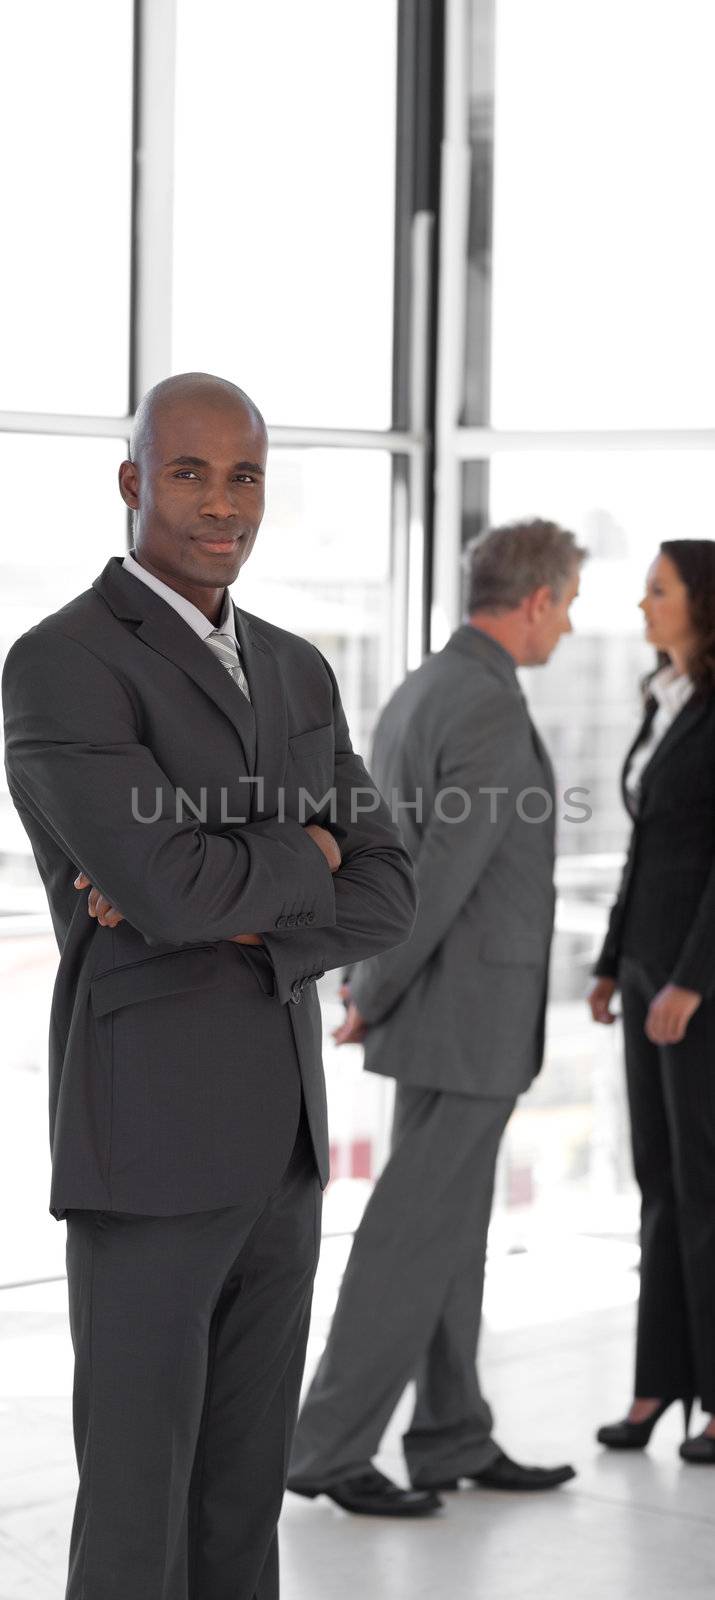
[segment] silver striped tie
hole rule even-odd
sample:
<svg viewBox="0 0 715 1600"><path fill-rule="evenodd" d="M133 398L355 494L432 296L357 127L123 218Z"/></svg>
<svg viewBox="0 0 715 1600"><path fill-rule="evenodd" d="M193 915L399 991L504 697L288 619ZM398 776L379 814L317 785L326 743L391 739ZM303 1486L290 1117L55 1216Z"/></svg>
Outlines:
<svg viewBox="0 0 715 1600"><path fill-rule="evenodd" d="M207 637L205 641L242 691L250 704L251 698L247 678L242 668L236 643L229 635L218 630L214 630Z"/></svg>

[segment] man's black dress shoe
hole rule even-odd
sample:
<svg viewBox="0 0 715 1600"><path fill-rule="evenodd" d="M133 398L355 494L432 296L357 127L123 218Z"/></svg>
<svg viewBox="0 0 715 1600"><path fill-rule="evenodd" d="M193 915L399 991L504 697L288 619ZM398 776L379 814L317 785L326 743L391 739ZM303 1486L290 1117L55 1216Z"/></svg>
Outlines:
<svg viewBox="0 0 715 1600"><path fill-rule="evenodd" d="M416 1517L431 1514L441 1508L442 1502L432 1489L402 1489L375 1468L371 1467L360 1474L334 1483L324 1484L311 1484L288 1480L288 1488L295 1493L311 1499L323 1494L344 1509L356 1514L396 1517Z"/></svg>
<svg viewBox="0 0 715 1600"><path fill-rule="evenodd" d="M485 1468L475 1473L466 1472L460 1475L480 1487L519 1492L544 1490L554 1488L575 1478L576 1474L572 1466L566 1465L550 1468L524 1466L511 1459L501 1450L499 1455ZM431 1485L435 1490L452 1491L459 1487L459 1480L455 1479Z"/></svg>

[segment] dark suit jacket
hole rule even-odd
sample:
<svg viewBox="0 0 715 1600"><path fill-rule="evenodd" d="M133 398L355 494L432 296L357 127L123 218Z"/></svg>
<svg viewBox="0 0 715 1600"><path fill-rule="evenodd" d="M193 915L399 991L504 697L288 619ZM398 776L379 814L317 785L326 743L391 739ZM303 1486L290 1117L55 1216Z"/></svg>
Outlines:
<svg viewBox="0 0 715 1600"><path fill-rule="evenodd" d="M365 1067L406 1084L478 1096L511 1097L526 1089L541 1067L550 947L554 915L554 779L549 757L530 719L511 656L487 635L465 623L396 690L377 723L371 766L383 794L398 798L401 833L414 861L419 905L413 933L401 946L363 961L351 975L352 997L370 1025L365 1042ZM421 813L414 808L418 791L422 800Z"/></svg>
<svg viewBox="0 0 715 1600"><path fill-rule="evenodd" d="M648 731L656 708L652 698L624 765L621 778L624 802L634 822L618 895L612 909L607 934L594 970L597 976L617 977L619 961L625 953L640 960L659 983L671 982L707 995L715 990L715 694L691 697L676 717L642 773L639 808L635 812L624 782L632 756Z"/></svg>
<svg viewBox="0 0 715 1600"><path fill-rule="evenodd" d="M267 1195L280 1179L295 1137L302 1084L321 1180L329 1175L319 1004L313 980L327 969L385 948L408 936L414 918L415 890L409 859L382 799L375 799L371 779L352 747L334 676L321 654L305 640L236 609L236 625L252 695L251 706L207 646L163 599L128 573L115 556L89 589L21 637L9 651L3 674L7 779L45 886L60 954L50 1025L50 1136L53 1164L50 1210L58 1217L69 1207L170 1214L230 1205ZM335 878L298 818L301 785L312 795L303 820L328 821L341 846L344 862ZM102 927L87 913L87 895L72 888L79 867L126 917L115 930ZM265 949L234 946L230 936L249 931L265 935ZM362 787L362 813L351 821L350 790ZM333 820L325 796L335 786Z"/></svg>

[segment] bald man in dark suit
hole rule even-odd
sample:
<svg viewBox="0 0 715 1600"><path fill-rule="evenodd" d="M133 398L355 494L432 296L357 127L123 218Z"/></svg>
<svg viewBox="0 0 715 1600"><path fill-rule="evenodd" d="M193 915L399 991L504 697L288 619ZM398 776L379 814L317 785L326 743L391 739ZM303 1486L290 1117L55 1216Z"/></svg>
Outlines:
<svg viewBox="0 0 715 1600"><path fill-rule="evenodd" d="M299 637L236 608L228 591L254 545L263 511L267 437L263 419L246 394L220 379L191 373L158 385L139 407L130 455L120 469L120 492L135 515L134 550L110 560L90 588L21 637L9 652L3 675L7 777L47 892L60 954L50 1031L51 1211L66 1221L70 1317L75 1356L74 1423L79 1479L65 1600L274 1600L278 1593L277 1526L302 1376L328 1154L317 979L325 970L378 952L409 936L417 903L409 856L351 743L334 675L319 651Z"/></svg>

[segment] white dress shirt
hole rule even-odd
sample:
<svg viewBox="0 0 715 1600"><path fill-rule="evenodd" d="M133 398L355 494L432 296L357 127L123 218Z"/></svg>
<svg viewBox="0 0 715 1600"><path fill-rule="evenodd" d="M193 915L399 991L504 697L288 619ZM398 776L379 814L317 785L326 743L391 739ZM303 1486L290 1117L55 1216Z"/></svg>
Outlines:
<svg viewBox="0 0 715 1600"><path fill-rule="evenodd" d="M235 619L228 588L224 592L224 601L219 622L215 626L200 609L175 590L141 566L130 552L123 559L123 567L135 577L152 589L171 606L196 633L204 640L215 631L226 634L235 644L240 662L241 658L240 644L236 636Z"/></svg>
<svg viewBox="0 0 715 1600"><path fill-rule="evenodd" d="M625 780L625 785L632 800L637 803L642 773L671 725L693 693L694 685L693 681L688 674L678 674L672 664L667 664L650 681L649 690L658 703L647 737L636 749L631 759Z"/></svg>

